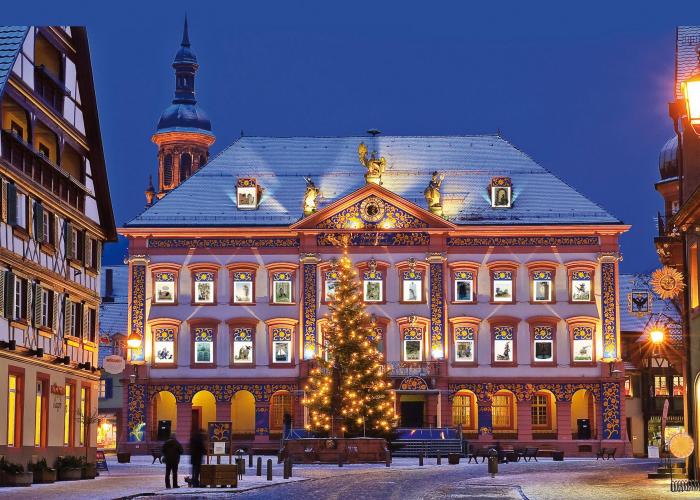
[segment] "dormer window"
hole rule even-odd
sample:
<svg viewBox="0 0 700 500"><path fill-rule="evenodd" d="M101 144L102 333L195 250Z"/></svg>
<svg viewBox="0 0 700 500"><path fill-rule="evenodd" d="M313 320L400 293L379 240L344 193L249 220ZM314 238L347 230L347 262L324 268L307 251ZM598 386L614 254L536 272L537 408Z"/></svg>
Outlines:
<svg viewBox="0 0 700 500"><path fill-rule="evenodd" d="M258 207L259 189L255 178L238 178L236 187L237 193L237 208L243 210L253 210Z"/></svg>
<svg viewBox="0 0 700 500"><path fill-rule="evenodd" d="M491 206L494 208L510 208L512 203L512 180L508 177L501 176L492 178L490 186Z"/></svg>

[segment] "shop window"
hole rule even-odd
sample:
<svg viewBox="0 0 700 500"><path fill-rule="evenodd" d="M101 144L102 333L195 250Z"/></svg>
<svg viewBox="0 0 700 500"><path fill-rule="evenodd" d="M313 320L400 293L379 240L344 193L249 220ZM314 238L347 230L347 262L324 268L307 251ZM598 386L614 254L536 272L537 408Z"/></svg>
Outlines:
<svg viewBox="0 0 700 500"><path fill-rule="evenodd" d="M210 365L214 364L214 329L207 327L194 327L194 361L195 365Z"/></svg>
<svg viewBox="0 0 700 500"><path fill-rule="evenodd" d="M169 305L177 303L177 290L178 272L174 269L164 269L162 270L154 268L152 272L153 286L153 302L158 305Z"/></svg>
<svg viewBox="0 0 700 500"><path fill-rule="evenodd" d="M284 423L285 415L291 415L292 411L292 407L291 394L286 391L279 391L274 393L270 399L270 415L269 426L270 432L277 433L281 432L284 427Z"/></svg>
<svg viewBox="0 0 700 500"><path fill-rule="evenodd" d="M74 434L74 420L72 416L74 412L74 386L71 384L66 384L65 388L64 405L64 446L72 446L72 437Z"/></svg>
<svg viewBox="0 0 700 500"><path fill-rule="evenodd" d="M700 304L700 299L698 277L698 244L692 244L689 252L690 294L690 298L691 308L697 308Z"/></svg>
<svg viewBox="0 0 700 500"><path fill-rule="evenodd" d="M538 303L548 303L553 302L553 279L554 275L553 271L545 270L539 270L537 271L533 271L531 275L532 281L532 301Z"/></svg>
<svg viewBox="0 0 700 500"><path fill-rule="evenodd" d="M592 272L589 270L573 270L570 275L570 296L571 302L578 303L593 302L592 281Z"/></svg>
<svg viewBox="0 0 700 500"><path fill-rule="evenodd" d="M513 394L508 392L500 392L493 395L492 400L492 423L494 430L512 430L514 426Z"/></svg>
<svg viewBox="0 0 700 500"><path fill-rule="evenodd" d="M88 418L89 404L88 398L89 396L87 387L81 387L80 394L80 409L79 432L80 446L84 446L86 441L87 436L86 434L88 428L86 424L86 419Z"/></svg>
<svg viewBox="0 0 700 500"><path fill-rule="evenodd" d="M654 378L654 395L657 397L665 397L669 396L668 383L667 377L663 375L655 375Z"/></svg>
<svg viewBox="0 0 700 500"><path fill-rule="evenodd" d="M472 326L463 326L459 325L454 327L455 358L455 362L460 363L474 363L476 360L476 345L475 347L476 329Z"/></svg>
<svg viewBox="0 0 700 500"><path fill-rule="evenodd" d="M193 303L199 305L210 305L215 303L216 273L212 271L195 271L193 274Z"/></svg>
<svg viewBox="0 0 700 500"><path fill-rule="evenodd" d="M172 367L176 365L176 340L177 332L175 327L169 326L167 327L157 327L153 329L153 335L154 343L153 347L154 357L154 365Z"/></svg>
<svg viewBox="0 0 700 500"><path fill-rule="evenodd" d="M232 300L233 304L253 304L255 300L254 288L255 276L254 272L250 271L232 271L232 281L233 285Z"/></svg>
<svg viewBox="0 0 700 500"><path fill-rule="evenodd" d="M531 423L533 427L544 428L550 428L550 395L538 393L533 396L531 402Z"/></svg>
<svg viewBox="0 0 700 500"><path fill-rule="evenodd" d="M7 447L18 447L22 446L21 430L22 426L22 411L23 407L22 392L23 378L18 374L10 373L8 377L8 387L7 410L8 414L7 425Z"/></svg>
<svg viewBox="0 0 700 500"><path fill-rule="evenodd" d="M491 206L494 208L510 208L512 205L512 182L509 177L499 176L492 178L490 186L490 192Z"/></svg>
<svg viewBox="0 0 700 500"><path fill-rule="evenodd" d="M286 327L275 327L271 329L272 341L272 359L274 364L289 364L292 360L292 328Z"/></svg>
<svg viewBox="0 0 700 500"><path fill-rule="evenodd" d="M684 396L685 392L684 385L684 380L682 376L673 376L672 383L673 381L673 397L680 397Z"/></svg>
<svg viewBox="0 0 700 500"><path fill-rule="evenodd" d="M254 329L251 327L234 327L231 332L233 344L232 357L232 364L235 365L251 366L253 364L254 356Z"/></svg>
<svg viewBox="0 0 700 500"><path fill-rule="evenodd" d="M594 328L591 326L572 326L572 360L574 364L589 364L594 363L595 357L594 334Z"/></svg>
<svg viewBox="0 0 700 500"><path fill-rule="evenodd" d="M547 325L542 326L534 326L533 331L533 357L534 363L552 363L554 360L554 327Z"/></svg>
<svg viewBox="0 0 700 500"><path fill-rule="evenodd" d="M257 208L258 202L259 189L255 178L238 178L236 186L237 194L237 208L243 210L253 210Z"/></svg>
<svg viewBox="0 0 700 500"><path fill-rule="evenodd" d="M276 272L272 274L273 294L273 304L289 304L293 303L293 273L289 272Z"/></svg>

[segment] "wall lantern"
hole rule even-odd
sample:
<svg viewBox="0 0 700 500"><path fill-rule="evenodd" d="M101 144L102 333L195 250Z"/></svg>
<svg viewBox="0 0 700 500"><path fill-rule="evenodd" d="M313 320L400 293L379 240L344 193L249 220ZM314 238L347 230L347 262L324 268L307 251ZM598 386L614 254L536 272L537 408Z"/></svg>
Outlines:
<svg viewBox="0 0 700 500"><path fill-rule="evenodd" d="M141 335L134 331L132 331L129 335L127 339L127 347L130 349L138 349L140 348L142 343L142 339Z"/></svg>
<svg viewBox="0 0 700 500"><path fill-rule="evenodd" d="M687 120L696 134L700 135L700 73L697 73L687 80L681 83L681 88L685 102Z"/></svg>

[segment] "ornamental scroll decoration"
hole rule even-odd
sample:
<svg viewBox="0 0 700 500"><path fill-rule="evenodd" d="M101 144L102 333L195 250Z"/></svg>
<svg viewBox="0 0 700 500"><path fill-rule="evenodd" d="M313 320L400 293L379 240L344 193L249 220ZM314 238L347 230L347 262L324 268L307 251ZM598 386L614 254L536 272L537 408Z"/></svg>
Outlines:
<svg viewBox="0 0 700 500"><path fill-rule="evenodd" d="M190 402L196 393L203 391L207 391L214 395L217 402L230 402L237 392L246 390L251 393L257 402L268 402L274 393L280 391L292 392L297 388L296 384L154 384L147 387L148 400L152 400L155 395L163 391L170 392L175 398L177 403L183 403Z"/></svg>
<svg viewBox="0 0 700 500"><path fill-rule="evenodd" d="M302 325L304 348L303 353L304 359L310 359L314 357L316 352L317 338L316 326L317 320L317 310L316 306L317 302L316 294L317 286L317 264L313 263L305 263L303 266L303 285L304 295L303 302Z"/></svg>
<svg viewBox="0 0 700 500"><path fill-rule="evenodd" d="M536 384L524 383L453 383L448 385L449 395L448 399L451 401L456 393L461 390L468 390L472 392L476 395L479 405L489 405L494 394L501 390L507 390L513 393L517 401L527 401L531 400L535 393L542 390L551 391L557 401L567 402L571 402L574 394L580 390L587 390L593 395L596 401L600 401L601 395L601 385L596 383L534 383Z"/></svg>
<svg viewBox="0 0 700 500"><path fill-rule="evenodd" d="M668 266L664 266L663 268L655 270L652 273L650 282L655 293L659 295L663 299L674 299L684 290L685 286L683 274L677 270Z"/></svg>
<svg viewBox="0 0 700 500"><path fill-rule="evenodd" d="M616 262L603 262L601 265L601 271L602 281L601 286L602 300L603 358L609 360L614 360L618 358L618 338L617 297L616 286L617 288L616 267Z"/></svg>
<svg viewBox="0 0 700 500"><path fill-rule="evenodd" d="M616 382L606 382L602 384L603 426L604 439L620 439L621 435L621 394L620 383Z"/></svg>
<svg viewBox="0 0 700 500"><path fill-rule="evenodd" d="M427 228L428 224L424 221L400 208L374 195L371 195L351 205L321 221L316 227L320 229L404 229Z"/></svg>
<svg viewBox="0 0 700 500"><path fill-rule="evenodd" d="M127 442L143 442L145 437L146 415L146 386L142 384L129 384L127 395L128 419L127 423L128 433Z"/></svg>
<svg viewBox="0 0 700 500"><path fill-rule="evenodd" d="M131 302L132 306L129 311L131 332L137 334L144 340L145 328L146 302L145 300L146 286L146 265L142 264L132 264L131 273ZM141 363L145 362L145 350L143 341L140 349L129 349L129 360L133 363Z"/></svg>
<svg viewBox="0 0 700 500"><path fill-rule="evenodd" d="M407 377L402 380L399 386L399 390L415 391L417 390L421 391L428 390L428 385L423 378L419 377L411 376L412 377Z"/></svg>
<svg viewBox="0 0 700 500"><path fill-rule="evenodd" d="M432 262L430 265L430 307L431 313L430 336L431 353L432 357L439 359L443 358L444 354L445 307L443 273L443 262Z"/></svg>

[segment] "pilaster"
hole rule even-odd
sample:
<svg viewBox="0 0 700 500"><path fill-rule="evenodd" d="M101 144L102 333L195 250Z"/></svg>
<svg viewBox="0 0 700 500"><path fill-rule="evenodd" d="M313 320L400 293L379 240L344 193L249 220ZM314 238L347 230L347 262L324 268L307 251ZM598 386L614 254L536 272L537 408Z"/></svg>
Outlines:
<svg viewBox="0 0 700 500"><path fill-rule="evenodd" d="M443 253L437 252L431 252L426 258L430 267L429 287L430 295L430 309L431 313L430 322L430 354L432 359L436 360L445 358L445 328L447 317L445 301L445 285L444 280L446 259Z"/></svg>
<svg viewBox="0 0 700 500"><path fill-rule="evenodd" d="M316 354L318 344L317 333L317 274L317 270L320 259L318 254L307 253L301 255L300 259L302 268L302 292L301 328L303 343L303 347L302 351L304 360L313 359Z"/></svg>

